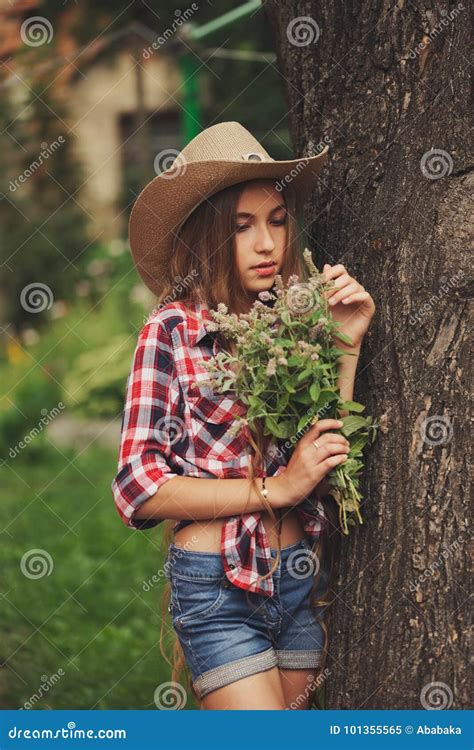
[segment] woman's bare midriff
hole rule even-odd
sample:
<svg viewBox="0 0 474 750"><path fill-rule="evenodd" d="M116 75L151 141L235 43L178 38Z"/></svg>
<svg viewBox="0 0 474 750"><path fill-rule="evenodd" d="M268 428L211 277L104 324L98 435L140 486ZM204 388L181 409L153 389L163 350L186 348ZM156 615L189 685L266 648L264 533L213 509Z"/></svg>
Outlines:
<svg viewBox="0 0 474 750"><path fill-rule="evenodd" d="M184 547L188 550L208 552L221 552L221 530L226 518L208 520L201 520L189 524L175 532L174 539L175 546ZM285 508L283 517L280 542L281 548L291 545L305 537L305 533L296 510ZM271 548L277 549L278 515L275 522L267 511L261 511L261 519L265 528Z"/></svg>

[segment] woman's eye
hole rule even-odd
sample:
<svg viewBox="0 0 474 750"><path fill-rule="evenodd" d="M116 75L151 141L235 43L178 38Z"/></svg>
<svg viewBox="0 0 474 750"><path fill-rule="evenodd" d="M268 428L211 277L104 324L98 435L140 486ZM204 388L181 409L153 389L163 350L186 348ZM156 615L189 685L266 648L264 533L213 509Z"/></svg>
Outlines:
<svg viewBox="0 0 474 750"><path fill-rule="evenodd" d="M281 226L285 224L287 220L287 219L286 215L283 219L277 220L273 220L271 223L276 226ZM249 228L249 225L238 225L240 224L236 225L236 232L241 232Z"/></svg>

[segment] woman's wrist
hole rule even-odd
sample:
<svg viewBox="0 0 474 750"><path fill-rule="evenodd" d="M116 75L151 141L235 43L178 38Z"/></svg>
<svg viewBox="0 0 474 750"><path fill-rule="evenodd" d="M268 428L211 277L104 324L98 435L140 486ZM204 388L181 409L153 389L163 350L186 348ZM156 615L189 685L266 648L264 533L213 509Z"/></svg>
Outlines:
<svg viewBox="0 0 474 750"><path fill-rule="evenodd" d="M295 493L295 485L286 477L285 472L277 476L266 477L266 487L268 491L268 499L269 503L273 509L277 509L294 505L300 499Z"/></svg>

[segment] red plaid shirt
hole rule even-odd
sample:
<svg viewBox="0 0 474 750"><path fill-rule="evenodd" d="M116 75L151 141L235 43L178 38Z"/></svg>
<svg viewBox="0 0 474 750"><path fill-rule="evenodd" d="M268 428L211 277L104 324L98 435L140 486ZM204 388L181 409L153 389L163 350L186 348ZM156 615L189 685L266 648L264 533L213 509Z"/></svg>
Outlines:
<svg viewBox="0 0 474 750"><path fill-rule="evenodd" d="M133 517L137 507L154 495L165 482L177 476L213 478L246 478L249 459L246 426L235 436L228 435L235 417L245 415L246 407L239 401L199 383L210 378L202 363L219 352L217 333L206 330L205 323L212 320L206 303L181 301L168 304L152 314L140 331L127 384L119 454L118 471L112 483L112 493L119 515L127 526L137 529L151 528L164 520L159 518L141 519ZM226 576L234 585L254 592L273 595L272 576L257 583L256 578L268 572L272 561L267 535L259 511L227 517L222 528L222 558ZM327 520L321 501L312 502L308 499L295 506L307 536L314 542L319 536ZM285 452L277 447L280 441L273 440L267 452L265 470L256 471L256 476L274 476L286 470ZM188 519L175 522L173 532L193 521Z"/></svg>

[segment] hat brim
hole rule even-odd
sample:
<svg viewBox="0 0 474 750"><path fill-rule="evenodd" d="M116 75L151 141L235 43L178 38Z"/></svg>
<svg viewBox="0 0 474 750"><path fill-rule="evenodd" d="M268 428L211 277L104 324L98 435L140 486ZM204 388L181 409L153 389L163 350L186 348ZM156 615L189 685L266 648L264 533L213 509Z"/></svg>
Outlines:
<svg viewBox="0 0 474 750"><path fill-rule="evenodd" d="M327 145L322 152L315 156L283 161L195 161L178 165L174 173L170 169L152 179L140 193L132 209L128 225L130 247L137 270L147 287L158 296L162 288L160 278L168 263L175 236L184 222L198 205L215 193L240 182L252 179L274 179L278 181L277 189L282 189L289 183L295 189L298 203L302 203L314 185L327 160L328 150Z"/></svg>

